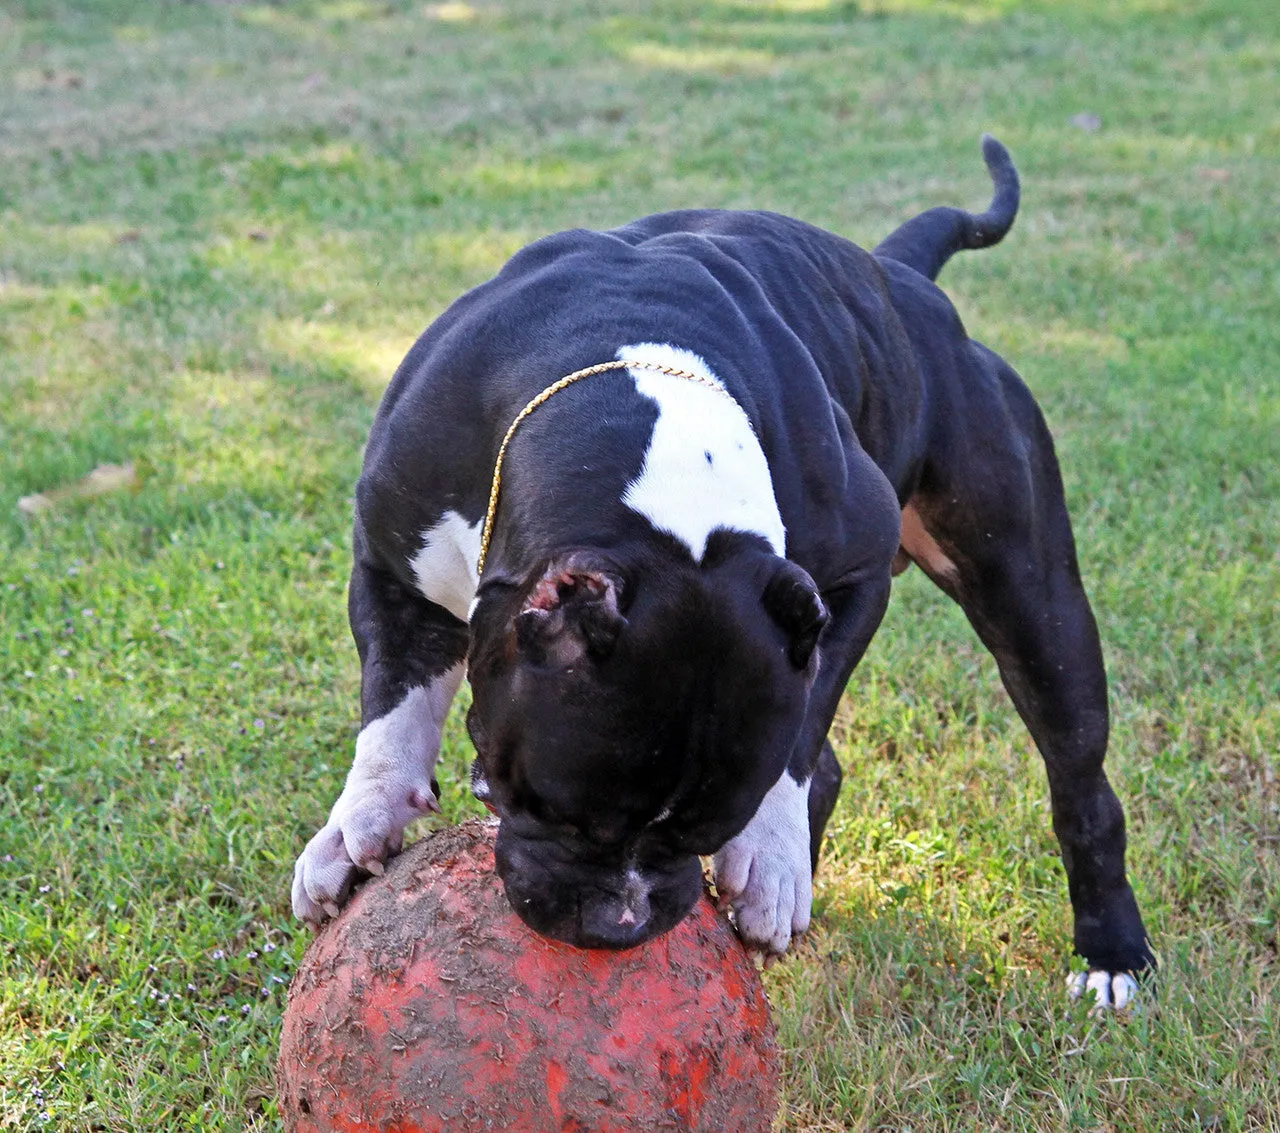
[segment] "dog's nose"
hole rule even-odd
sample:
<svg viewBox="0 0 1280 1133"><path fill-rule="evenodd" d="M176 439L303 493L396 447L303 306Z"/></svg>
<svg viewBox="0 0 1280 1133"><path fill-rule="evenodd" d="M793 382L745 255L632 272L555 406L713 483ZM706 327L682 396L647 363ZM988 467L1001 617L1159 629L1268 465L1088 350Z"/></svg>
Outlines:
<svg viewBox="0 0 1280 1133"><path fill-rule="evenodd" d="M579 918L579 930L583 946L616 949L631 947L641 943L651 935L649 930L652 919L652 911L649 898L649 886L636 871L630 871L620 892L596 897L581 904Z"/></svg>
<svg viewBox="0 0 1280 1133"><path fill-rule="evenodd" d="M610 909L597 905L584 908L579 920L579 945L586 948L621 949L632 947L644 942L649 936L650 917L646 908L642 914L628 907L620 907L612 902L608 902Z"/></svg>

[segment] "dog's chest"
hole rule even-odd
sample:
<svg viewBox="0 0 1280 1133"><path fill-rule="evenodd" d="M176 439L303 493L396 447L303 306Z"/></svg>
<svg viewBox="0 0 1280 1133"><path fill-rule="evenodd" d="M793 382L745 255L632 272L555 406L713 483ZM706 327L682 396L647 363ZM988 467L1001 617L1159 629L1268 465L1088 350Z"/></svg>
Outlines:
<svg viewBox="0 0 1280 1133"><path fill-rule="evenodd" d="M710 535L719 528L759 534L779 556L785 553L786 532L780 514L767 461L744 411L726 394L704 360L692 352L665 344L645 343L619 348L619 359L666 366L696 375L710 384L639 367L627 369L640 395L657 404L658 414L649 437L640 473L627 484L619 503L685 544L695 560L701 561ZM421 532L418 549L408 563L418 589L425 597L466 621L478 586L477 566L483 522L469 523L458 511L448 510Z"/></svg>

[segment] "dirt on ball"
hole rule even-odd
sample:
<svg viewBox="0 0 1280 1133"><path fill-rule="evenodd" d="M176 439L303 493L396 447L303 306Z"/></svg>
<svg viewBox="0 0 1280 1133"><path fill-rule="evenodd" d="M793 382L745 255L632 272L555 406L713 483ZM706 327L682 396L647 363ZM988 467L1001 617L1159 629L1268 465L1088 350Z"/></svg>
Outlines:
<svg viewBox="0 0 1280 1133"><path fill-rule="evenodd" d="M758 973L725 919L705 900L677 928L637 948L619 952L579 949L538 936L511 912L493 867L495 823L472 821L419 841L358 891L345 911L313 940L290 988L277 1071L282 1116L290 1133L379 1129L393 1133L496 1130L530 1133L647 1133L661 1131L763 1133L771 1128L778 1101L779 1063L775 1033Z"/></svg>

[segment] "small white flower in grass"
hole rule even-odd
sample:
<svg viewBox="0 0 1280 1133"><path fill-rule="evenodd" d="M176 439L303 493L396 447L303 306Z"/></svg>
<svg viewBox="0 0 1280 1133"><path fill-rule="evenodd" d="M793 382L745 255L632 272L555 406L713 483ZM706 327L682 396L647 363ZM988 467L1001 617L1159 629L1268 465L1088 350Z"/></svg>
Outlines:
<svg viewBox="0 0 1280 1133"><path fill-rule="evenodd" d="M226 954L224 950L220 948L217 948L211 954L211 958L215 960L221 960L225 958Z"/></svg>
<svg viewBox="0 0 1280 1133"><path fill-rule="evenodd" d="M251 1005L246 1003L241 1010L242 1015L248 1015L251 1010Z"/></svg>
<svg viewBox="0 0 1280 1133"><path fill-rule="evenodd" d="M48 893L52 890L52 886L47 884L39 887L38 891L42 894Z"/></svg>
<svg viewBox="0 0 1280 1133"><path fill-rule="evenodd" d="M264 946L264 952L269 953L274 952L277 946L274 943L269 941Z"/></svg>
<svg viewBox="0 0 1280 1133"><path fill-rule="evenodd" d="M220 1024L228 1021L228 1016L224 1014L216 1016L215 1022Z"/></svg>
<svg viewBox="0 0 1280 1133"><path fill-rule="evenodd" d="M188 992L193 994L197 992L197 986L193 983L189 982L186 986Z"/></svg>
<svg viewBox="0 0 1280 1133"><path fill-rule="evenodd" d="M255 959L259 957L259 952L255 950L252 950L247 953L247 958L251 960Z"/></svg>
<svg viewBox="0 0 1280 1133"><path fill-rule="evenodd" d="M272 990L268 987L262 987L260 995L261 994L262 998L269 998Z"/></svg>

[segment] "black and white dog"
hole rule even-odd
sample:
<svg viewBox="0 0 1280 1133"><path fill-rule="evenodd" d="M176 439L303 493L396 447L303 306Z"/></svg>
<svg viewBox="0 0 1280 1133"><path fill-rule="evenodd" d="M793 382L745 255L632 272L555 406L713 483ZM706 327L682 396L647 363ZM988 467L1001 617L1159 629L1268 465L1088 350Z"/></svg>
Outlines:
<svg viewBox="0 0 1280 1133"><path fill-rule="evenodd" d="M1009 364L969 337L934 278L953 252L996 244L1012 226L1020 192L1008 151L988 136L983 145L996 196L985 214L938 207L908 221L870 254L836 235L773 213L685 211L653 216L608 232L574 230L537 241L449 308L418 340L391 381L373 427L357 492L349 616L362 664L362 726L345 790L295 866L293 910L313 925L336 913L354 883L399 850L406 823L437 806L434 772L443 721L465 672L474 692L467 724L477 752L472 785L500 816L496 863L513 909L537 931L585 947L627 948L668 930L687 914L702 890L700 855L714 855L716 884L748 945L778 955L809 925L812 873L842 775L826 736L839 700L885 611L893 575L914 561L970 618L1044 758L1075 919L1075 946L1089 964L1071 990L1093 989L1099 1005L1127 1005L1153 957L1125 870L1124 813L1102 770L1108 735L1107 688L1096 625L1083 589L1052 440L1032 396ZM505 447L491 530L485 520L501 445L519 414L538 398ZM613 362L548 394L561 376Z"/></svg>

